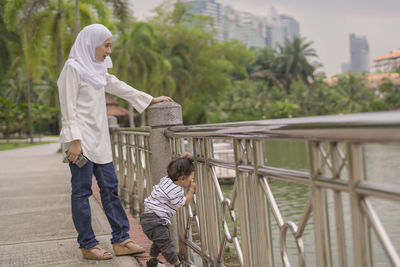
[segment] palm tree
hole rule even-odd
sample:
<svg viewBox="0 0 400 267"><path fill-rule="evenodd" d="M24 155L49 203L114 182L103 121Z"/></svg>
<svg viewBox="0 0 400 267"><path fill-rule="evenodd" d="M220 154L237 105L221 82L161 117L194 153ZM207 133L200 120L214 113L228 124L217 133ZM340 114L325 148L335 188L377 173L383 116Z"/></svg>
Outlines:
<svg viewBox="0 0 400 267"><path fill-rule="evenodd" d="M313 78L314 72L320 65L316 63L314 65L308 61L313 58L317 57L315 49L311 48L312 42L305 42L305 38L301 38L295 37L291 43L287 38L285 41L285 46L279 45L279 53L277 60L278 65L277 66L278 75L280 76L280 80L284 81L285 85L285 89L288 94L290 91L292 82L297 79L301 80L308 85Z"/></svg>
<svg viewBox="0 0 400 267"><path fill-rule="evenodd" d="M341 97L337 103L338 111L346 113L351 113L364 111L364 110L373 98L373 91L365 87L365 73L350 73L339 77L339 81L336 85L338 91Z"/></svg>
<svg viewBox="0 0 400 267"><path fill-rule="evenodd" d="M57 73L52 72L52 77L57 77L62 65L62 47L64 42L64 50L68 51L64 54L68 54L70 46L73 40L68 33L68 29L72 28L70 20L75 16L70 16L71 4L69 1L56 0L24 0L20 1L6 0L4 16L7 29L12 31L17 30L21 37L23 61L27 75L27 104L28 102L29 132L31 142L33 142L33 126L31 108L31 94L33 90L34 81L41 78L43 63L52 66L53 63L52 58L57 58L57 68L48 68L51 69L56 69ZM93 13L92 8L96 10L100 21L105 24L108 23L108 7L105 2L98 0L86 0L89 4L79 5L81 19L84 23L89 24L95 20ZM50 55L48 50L44 50L43 46L50 48ZM53 57L52 53L58 55Z"/></svg>
<svg viewBox="0 0 400 267"><path fill-rule="evenodd" d="M156 75L160 73L163 63L162 57L155 51L156 37L154 31L150 24L143 22L139 22L134 24L131 32L121 34L115 43L113 59L119 63L114 69L120 78L128 83L133 85L141 90L154 94L154 90L152 90L151 81ZM129 103L129 108L131 112L130 123L130 127L134 127L133 116L133 109Z"/></svg>
<svg viewBox="0 0 400 267"><path fill-rule="evenodd" d="M44 8L48 1L41 1L37 0L33 1L16 1L7 0L4 14L6 25L9 30L15 30L18 24L21 35L22 47L24 57L24 61L28 78L27 89L28 116L29 124L29 134L31 143L33 143L33 125L31 107L31 95L34 79L38 79L40 75L41 64L40 60L41 56L40 53L44 32L42 27L38 27L41 23L42 17L36 16L38 12ZM17 14L21 10L23 14Z"/></svg>
<svg viewBox="0 0 400 267"><path fill-rule="evenodd" d="M248 70L251 79L258 80L262 80L266 82L267 87L276 86L280 88L281 84L277 76L277 59L276 51L271 48L267 47L257 51L255 51L256 55L256 59L254 63L250 65Z"/></svg>
<svg viewBox="0 0 400 267"><path fill-rule="evenodd" d="M77 36L80 30L80 7L79 9L80 5L79 0L75 0L75 15L74 19L75 17L74 29L75 37Z"/></svg>
<svg viewBox="0 0 400 267"><path fill-rule="evenodd" d="M3 0L0 3L0 82L5 77L9 70L9 67L12 63L14 59L14 52L12 47L17 48L18 51L22 48L19 46L20 39L17 33L7 30L6 26L4 22L3 13L5 6L5 1Z"/></svg>

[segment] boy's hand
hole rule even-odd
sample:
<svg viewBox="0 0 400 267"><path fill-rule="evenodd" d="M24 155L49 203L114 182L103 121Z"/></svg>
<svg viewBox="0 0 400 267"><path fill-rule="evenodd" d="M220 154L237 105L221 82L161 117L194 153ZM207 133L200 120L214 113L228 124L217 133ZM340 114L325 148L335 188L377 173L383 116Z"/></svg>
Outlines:
<svg viewBox="0 0 400 267"><path fill-rule="evenodd" d="M196 189L196 184L194 180L192 180L189 188L193 190L194 192Z"/></svg>
<svg viewBox="0 0 400 267"><path fill-rule="evenodd" d="M192 155L188 152L184 152L181 156L181 158L187 158L191 156Z"/></svg>

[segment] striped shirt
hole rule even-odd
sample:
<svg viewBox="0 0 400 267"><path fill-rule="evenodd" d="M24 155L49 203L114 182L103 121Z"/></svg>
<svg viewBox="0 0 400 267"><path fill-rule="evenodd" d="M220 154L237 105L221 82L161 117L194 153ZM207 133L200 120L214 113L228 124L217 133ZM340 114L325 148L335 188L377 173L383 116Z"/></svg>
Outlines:
<svg viewBox="0 0 400 267"><path fill-rule="evenodd" d="M153 190L151 194L144 200L144 204L145 208L144 212L152 212L154 213L163 219L165 219L167 224L171 224L170 217L175 214L177 209L181 207L185 204L186 200L183 187L176 185L169 177L165 176L166 177L161 178L159 184L153 186Z"/></svg>

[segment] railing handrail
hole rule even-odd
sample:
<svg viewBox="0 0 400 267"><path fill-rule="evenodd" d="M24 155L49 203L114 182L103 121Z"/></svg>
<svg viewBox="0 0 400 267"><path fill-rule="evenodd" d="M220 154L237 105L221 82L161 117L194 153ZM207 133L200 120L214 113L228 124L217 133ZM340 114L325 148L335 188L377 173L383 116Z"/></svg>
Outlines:
<svg viewBox="0 0 400 267"><path fill-rule="evenodd" d="M262 120L224 123L219 123L185 126L172 126L167 129L165 133L167 137L213 137L242 138L245 136L255 138L265 138L294 139L344 141L375 142L387 142L400 141L400 111L386 111L382 112L378 112L351 114L332 115L283 119ZM364 130L369 128L369 132Z"/></svg>
<svg viewBox="0 0 400 267"><path fill-rule="evenodd" d="M158 124L149 129L137 128L116 130L113 134L114 158L118 171L123 202L142 211L144 197L150 193L154 177L162 177L152 170L165 167L171 158L178 157L185 151L190 151L195 159L197 191L190 205L177 213L175 225L179 236L176 240L181 254L186 257L194 252L202 258L203 266L224 266L222 256L227 243L234 247L239 266L275 266L277 250L284 266L290 266L286 236L291 232L296 246L299 266L305 266L305 244L303 240L305 229L311 216L314 235L315 266L333 266L333 256L340 266L346 266L351 261L346 254L351 253L355 266L372 266L372 240L369 233L373 230L391 265L400 267L400 256L373 206L371 201L400 201L400 186L386 181L367 179L364 157L364 150L369 142L400 142L400 111L381 112L296 118L206 124L185 126L182 122L164 123L169 118L157 119ZM305 155L308 159L308 171L270 166L265 159L274 156L266 153L269 139L303 141L306 145ZM301 217L291 220L280 211L270 184L270 179L306 185L309 191L308 199ZM234 185L230 196L223 196L217 174L218 169L234 171ZM225 158L215 155L219 151L214 145L218 142L227 142L232 148L225 150L234 156ZM160 112L153 111L153 116L162 116L169 113L160 108ZM336 230L335 237L330 237L331 223ZM271 224L278 228L278 234L273 233ZM349 220L350 229L344 219ZM167 155L160 155L168 149ZM347 237L351 231L351 240Z"/></svg>

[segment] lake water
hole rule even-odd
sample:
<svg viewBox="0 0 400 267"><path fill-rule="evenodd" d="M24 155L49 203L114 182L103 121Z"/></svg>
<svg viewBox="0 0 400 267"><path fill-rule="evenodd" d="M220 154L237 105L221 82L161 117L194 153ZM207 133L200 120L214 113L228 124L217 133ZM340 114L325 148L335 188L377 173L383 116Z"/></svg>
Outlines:
<svg viewBox="0 0 400 267"><path fill-rule="evenodd" d="M368 144L363 147L367 179L381 183L390 183L399 186L400 181L399 177L400 171L400 144ZM269 183L282 215L285 221L291 220L298 224L302 215L310 194L309 186L275 180L270 180ZM308 171L308 167L306 146L305 142L269 141L266 144L267 165L269 166ZM376 212L381 220L387 231L398 252L400 251L400 203L371 199ZM346 234L345 232L346 240L347 260L348 266L354 266L352 255L353 255L353 244L351 230L351 222L349 200L347 193L342 193L343 205ZM303 240L305 247L307 266L316 266L315 259L315 252L312 214L303 235ZM373 266L391 266L382 248L374 233L371 228L371 234L373 257ZM333 205L333 193L328 189L328 201L332 248L332 257L334 266L337 266L337 250L335 238L335 227ZM274 256L275 266L282 266L279 248L279 230L273 217L270 219L273 224L272 232L274 240ZM292 266L297 266L297 251L294 240L289 231L287 235L287 242L289 256ZM227 198L231 198L232 185L221 185L224 194ZM237 266L234 263L230 266ZM231 250L234 255L234 249Z"/></svg>

